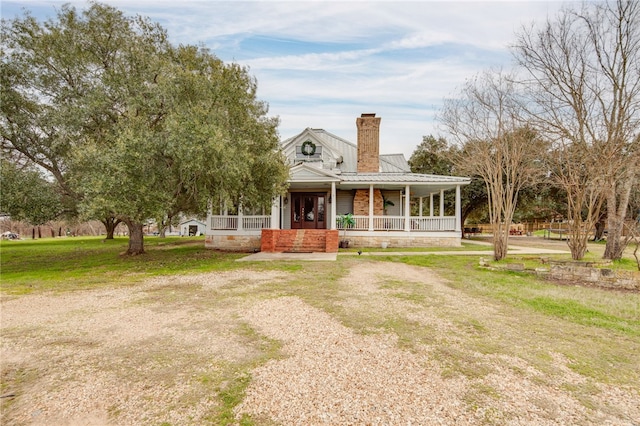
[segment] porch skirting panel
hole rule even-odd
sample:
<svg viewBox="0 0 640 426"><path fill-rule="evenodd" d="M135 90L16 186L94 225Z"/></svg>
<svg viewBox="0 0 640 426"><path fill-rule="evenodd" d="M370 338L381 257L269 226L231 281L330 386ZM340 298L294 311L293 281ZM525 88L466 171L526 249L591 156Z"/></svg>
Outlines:
<svg viewBox="0 0 640 426"><path fill-rule="evenodd" d="M408 235L405 233L380 233L372 235L359 235L355 233L349 233L344 238L341 231L340 240L349 240L349 247L383 247L391 248L432 247L461 247L461 238L459 233L453 232L442 233L439 235L434 235L428 236L414 233Z"/></svg>
<svg viewBox="0 0 640 426"><path fill-rule="evenodd" d="M228 235L217 235L207 234L205 241L205 248L227 251L252 252L260 249L261 243L261 235L244 235L240 234Z"/></svg>

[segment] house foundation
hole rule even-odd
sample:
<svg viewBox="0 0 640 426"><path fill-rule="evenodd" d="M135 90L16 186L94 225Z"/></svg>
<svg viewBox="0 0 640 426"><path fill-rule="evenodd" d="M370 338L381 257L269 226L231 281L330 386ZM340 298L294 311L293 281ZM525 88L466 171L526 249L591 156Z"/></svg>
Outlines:
<svg viewBox="0 0 640 426"><path fill-rule="evenodd" d="M259 250L261 246L261 239L260 235L207 235L205 241L205 248L226 251L250 252Z"/></svg>

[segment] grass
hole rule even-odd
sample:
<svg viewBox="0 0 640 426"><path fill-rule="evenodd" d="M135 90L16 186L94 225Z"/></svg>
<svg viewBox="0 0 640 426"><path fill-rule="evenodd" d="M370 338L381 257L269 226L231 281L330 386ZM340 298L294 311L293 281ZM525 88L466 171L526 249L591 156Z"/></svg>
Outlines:
<svg viewBox="0 0 640 426"><path fill-rule="evenodd" d="M400 260L406 263L433 268L452 280L450 284L476 295L487 297L519 307L525 307L549 316L558 317L577 324L586 324L619 332L632 336L640 336L640 311L639 298L624 292L615 292L603 289L556 285L523 273L500 271L483 270L476 267L476 259L469 257L453 257L445 259L417 256L411 256Z"/></svg>
<svg viewBox="0 0 640 426"><path fill-rule="evenodd" d="M555 383L564 373L553 366L555 357L562 356L572 371L587 379L580 387L560 381L560 387L569 392L589 410L597 405L598 383L629 387L640 393L640 295L582 287L557 285L527 274L478 268L478 256L433 256L416 254L409 256L342 257L336 262L235 263L240 254L205 250L202 238L146 238L146 254L134 257L121 256L127 245L127 239L104 241L99 238L62 238L0 243L2 270L0 289L4 295L16 296L135 285L147 277L239 269L278 270L288 273L286 279L274 280L259 286L247 286L240 282L209 290L197 283L165 285L145 292L145 297L130 303L166 312L213 312L206 333L223 334L247 347L247 357L238 360L205 359L168 340L145 343L146 347L131 346L130 351L117 354L118 359L103 365L132 382L160 382L167 386L187 376L193 393L182 403L187 407L204 398L215 398L218 407L206 418L210 424L269 424L269 420L246 417L235 419L233 410L243 399L254 368L283 356L280 342L270 340L235 317L226 317L219 313L231 306L240 309L256 300L284 296L295 296L324 311L357 333L369 335L382 333L396 335L398 348L417 353L424 353L441 367L443 378L463 376L472 383L464 399L470 408L502 396L484 380L497 370L495 364L501 362L515 374L523 376L527 373L506 360L513 357L521 359L542 373L535 379L546 386ZM446 280L447 292L404 278L385 277L379 281L373 294L360 292L348 282L350 269L364 262L387 262L389 272L394 270L393 263L403 263L435 272ZM30 388L42 374L23 368L4 372L0 388L4 392ZM94 341L71 335L48 343L57 350L69 350ZM3 339L37 339L41 332L24 329L3 330ZM463 312L452 303L452 297L468 300L488 309ZM503 420L501 412L487 412L486 424L498 424ZM149 375L140 375L149 365L153 367ZM440 330L447 323L447 334Z"/></svg>
<svg viewBox="0 0 640 426"><path fill-rule="evenodd" d="M637 355L640 349L640 295L579 286L556 285L528 274L513 272L484 270L477 267L477 259L473 257L463 257L435 258L427 256L409 256L395 260L411 264L434 269L449 280L449 285L491 305L498 304L512 320L513 327L522 331L515 332L512 341L506 340L498 345L499 352L517 355L543 368L547 361L538 357L551 350L564 354L572 361L570 367L582 374L602 382L629 383L640 380L640 360ZM497 341L493 340L489 345L495 349Z"/></svg>
<svg viewBox="0 0 640 426"><path fill-rule="evenodd" d="M0 241L0 260L2 268L0 283L0 292L7 294L24 294L41 291L62 291L93 288L108 285L130 285L152 276L212 271L237 268L235 260L243 255L235 253L226 253L205 249L203 237L170 237L166 238L150 237L145 239L145 254L138 256L123 256L128 244L128 238L116 238L107 241L100 237L81 237L69 238L63 237L36 240Z"/></svg>

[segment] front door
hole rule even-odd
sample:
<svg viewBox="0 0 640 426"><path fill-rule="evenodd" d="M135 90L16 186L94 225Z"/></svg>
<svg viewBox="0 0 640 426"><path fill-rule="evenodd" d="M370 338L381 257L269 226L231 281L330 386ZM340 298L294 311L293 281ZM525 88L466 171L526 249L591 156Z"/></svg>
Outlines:
<svg viewBox="0 0 640 426"><path fill-rule="evenodd" d="M296 193L292 193L291 229L325 229L325 203L326 195L324 194Z"/></svg>

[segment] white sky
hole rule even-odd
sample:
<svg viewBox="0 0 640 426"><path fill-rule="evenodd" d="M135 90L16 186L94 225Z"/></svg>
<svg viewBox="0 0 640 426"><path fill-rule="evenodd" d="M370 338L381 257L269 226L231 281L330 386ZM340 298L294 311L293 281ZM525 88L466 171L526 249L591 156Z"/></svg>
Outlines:
<svg viewBox="0 0 640 426"><path fill-rule="evenodd" d="M426 134L440 135L435 117L445 97L451 96L460 85L480 71L490 67L511 67L511 58L508 48L520 27L555 16L563 3L539 1L381 1L256 1L154 0L103 0L128 14L148 16L166 29L173 43L205 45L222 60L246 65L258 82L258 97L270 105L270 115L281 118L280 134L283 139L295 135L308 127L321 128L356 143L355 119L362 113L375 113L381 118L381 153L403 153L407 160ZM2 18L13 18L25 8L38 18L54 17L56 9L68 1L80 9L88 4L83 1L26 0L22 1L2 1Z"/></svg>

